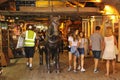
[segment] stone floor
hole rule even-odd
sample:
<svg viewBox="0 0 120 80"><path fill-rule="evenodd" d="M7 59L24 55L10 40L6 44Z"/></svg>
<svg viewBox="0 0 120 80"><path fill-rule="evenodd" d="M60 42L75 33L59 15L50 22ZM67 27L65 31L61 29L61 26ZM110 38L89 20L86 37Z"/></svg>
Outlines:
<svg viewBox="0 0 120 80"><path fill-rule="evenodd" d="M52 73L49 74L47 73L45 62L44 65L39 65L39 57L38 53L35 53L35 56L33 62L34 60L33 66L33 70L31 71L26 67L25 58L21 58L11 59L11 64L9 66L5 67L3 67L4 72L3 73L0 77L0 80L120 80L120 63L117 63L116 65L117 73L113 74L112 74L108 77L104 76L105 72L105 62L101 60L99 63L99 68L100 72L98 73L93 73L93 66L94 68L93 60L92 56L86 57L85 60L85 66L86 72L83 72L85 73L79 71L76 73L72 72L74 71L67 72L68 64L68 53L66 52L60 54L60 67L61 73L57 74L56 73L54 69L54 67L52 64Z"/></svg>

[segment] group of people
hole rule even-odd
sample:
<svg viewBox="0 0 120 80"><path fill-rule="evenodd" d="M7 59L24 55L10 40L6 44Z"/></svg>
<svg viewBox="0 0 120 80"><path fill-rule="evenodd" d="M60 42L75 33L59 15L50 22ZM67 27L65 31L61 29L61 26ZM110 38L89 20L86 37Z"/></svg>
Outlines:
<svg viewBox="0 0 120 80"><path fill-rule="evenodd" d="M96 73L98 73L99 72L98 67L99 60L102 58L102 59L106 61L106 74L104 75L109 76L110 74L110 62L112 62L113 73L115 73L116 72L115 67L115 61L116 57L115 48L114 46L117 46L117 41L113 33L113 30L111 26L106 27L105 33L104 36L101 35L100 30L100 26L96 26L95 28L95 32L92 34L91 35L89 39L90 40L90 44L89 44L91 48L93 54L94 60L94 68L93 72ZM81 70L79 71L84 72L86 71L84 67L84 63L85 49L85 45L86 43L85 38L83 32L79 32L79 30L75 30L73 34L72 32L68 37L69 47L68 45L69 55L69 64L68 71L71 71L72 69L72 57L73 59L73 72L77 72L77 70Z"/></svg>
<svg viewBox="0 0 120 80"><path fill-rule="evenodd" d="M106 61L106 74L104 75L109 76L110 74L110 62L112 62L113 73L115 73L116 72L115 67L115 58L116 60L115 47L114 48L115 44L117 47L117 41L113 33L112 27L110 26L106 27L105 33L103 38L102 34L101 36L100 30L100 26L96 26L95 28L95 32L90 36L89 41L90 39L90 44L91 48L94 58L94 68L93 72L95 73L99 72L98 67L99 60L102 58L102 59ZM68 45L69 55L69 64L68 71L71 71L72 69L72 63L73 63L73 71L76 72L78 71L76 70L81 70L79 71L84 72L86 71L84 67L84 63L85 51L86 40L85 36L83 32L79 32L79 30L75 30L73 34L72 32L68 37L69 47ZM24 33L22 35L24 38L25 39L24 48L27 60L27 63L26 63L28 67L32 70L32 59L34 55L35 49L35 45L36 33L32 30L32 26L30 25L29 24L28 30ZM44 45L43 47L39 47L41 51L43 48L44 50ZM40 64L43 64L43 62L40 62ZM72 62L72 58L73 58L73 62ZM36 43L38 44L37 41ZM43 54L42 55L43 57Z"/></svg>
<svg viewBox="0 0 120 80"><path fill-rule="evenodd" d="M80 68L80 62L79 58L80 60L79 56L81 55L81 71L84 72L85 71L84 66L84 55L85 49L84 51L85 47L84 49L85 45L86 42L85 41L84 35L81 31L81 33L79 33L79 30L76 30L73 34L71 33L68 38L69 46L68 45L69 49L69 66L68 71L69 71L73 68L71 66L72 62L72 56L75 56L73 58L74 58L73 62L74 60L74 72L78 72L76 71L77 65L77 61L79 66L78 67L79 70Z"/></svg>

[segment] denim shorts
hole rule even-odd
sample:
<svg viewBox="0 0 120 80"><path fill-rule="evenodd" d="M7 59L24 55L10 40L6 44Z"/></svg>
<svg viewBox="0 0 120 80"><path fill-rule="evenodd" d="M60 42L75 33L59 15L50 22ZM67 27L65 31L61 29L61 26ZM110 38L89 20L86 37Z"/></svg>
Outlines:
<svg viewBox="0 0 120 80"><path fill-rule="evenodd" d="M101 51L94 51L96 50L92 51L93 53L94 58L99 59L101 54Z"/></svg>
<svg viewBox="0 0 120 80"><path fill-rule="evenodd" d="M74 55L78 57L79 57L79 52L75 46L73 46L70 48L70 52Z"/></svg>
<svg viewBox="0 0 120 80"><path fill-rule="evenodd" d="M84 52L84 48L78 48L79 54L82 55L83 55L85 51Z"/></svg>

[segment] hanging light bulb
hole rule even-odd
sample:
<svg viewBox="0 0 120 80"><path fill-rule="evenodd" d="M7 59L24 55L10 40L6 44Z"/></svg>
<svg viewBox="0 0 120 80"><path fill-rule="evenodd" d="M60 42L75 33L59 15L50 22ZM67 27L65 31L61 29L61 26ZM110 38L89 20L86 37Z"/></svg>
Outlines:
<svg viewBox="0 0 120 80"><path fill-rule="evenodd" d="M101 2L103 0L96 0L96 2Z"/></svg>

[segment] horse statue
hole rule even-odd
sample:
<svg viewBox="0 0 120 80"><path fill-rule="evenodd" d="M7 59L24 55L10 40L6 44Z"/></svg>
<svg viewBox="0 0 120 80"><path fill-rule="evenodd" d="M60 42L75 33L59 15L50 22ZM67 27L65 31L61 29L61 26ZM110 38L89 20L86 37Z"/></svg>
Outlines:
<svg viewBox="0 0 120 80"><path fill-rule="evenodd" d="M47 51L46 56L46 60L48 73L51 73L51 67L50 69L51 65L50 67L51 54L52 56L52 60L56 61L55 62L56 73L57 73L61 72L59 70L59 58L60 46L60 42L61 40L59 31L60 21L59 23L60 17L50 17L50 24L47 31L46 36L47 40L46 38L46 47Z"/></svg>

